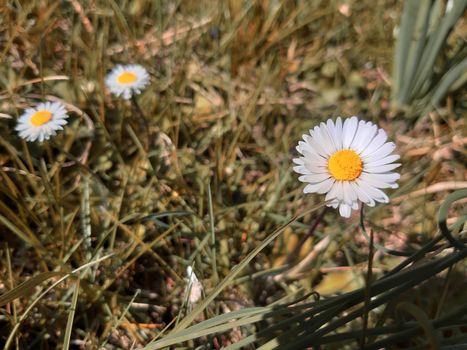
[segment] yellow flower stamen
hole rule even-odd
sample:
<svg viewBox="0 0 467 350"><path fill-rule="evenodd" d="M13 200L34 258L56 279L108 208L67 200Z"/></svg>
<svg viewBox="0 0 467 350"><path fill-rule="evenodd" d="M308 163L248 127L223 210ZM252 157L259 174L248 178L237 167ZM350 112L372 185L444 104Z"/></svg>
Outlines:
<svg viewBox="0 0 467 350"><path fill-rule="evenodd" d="M127 84L135 82L137 79L137 75L132 72L125 71L117 77L117 81L122 84Z"/></svg>
<svg viewBox="0 0 467 350"><path fill-rule="evenodd" d="M328 161L328 169L330 173L336 180L345 181L352 181L358 178L361 174L363 168L363 164L361 159L359 155L353 150L346 149L338 151L331 156Z"/></svg>
<svg viewBox="0 0 467 350"><path fill-rule="evenodd" d="M52 113L46 110L41 110L43 111L38 111L31 116L30 122L35 126L40 126L48 122L52 119Z"/></svg>

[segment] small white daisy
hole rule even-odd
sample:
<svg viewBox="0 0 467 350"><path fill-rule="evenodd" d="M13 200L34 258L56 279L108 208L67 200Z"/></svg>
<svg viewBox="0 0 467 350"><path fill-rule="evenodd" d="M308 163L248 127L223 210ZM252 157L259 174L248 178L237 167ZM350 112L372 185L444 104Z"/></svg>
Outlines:
<svg viewBox="0 0 467 350"><path fill-rule="evenodd" d="M52 136L55 135L57 130L62 130L64 125L66 125L68 116L64 105L58 102L46 102L44 103L39 103L34 107L26 109L22 116L19 118L18 123L15 129L18 131L20 137L30 142L38 140L41 142L48 139Z"/></svg>
<svg viewBox="0 0 467 350"><path fill-rule="evenodd" d="M105 82L108 88L114 95L118 96L122 95L124 99L130 99L132 95L141 93L142 89L149 84L150 77L146 69L140 65L132 64L130 65L118 65L106 76Z"/></svg>
<svg viewBox="0 0 467 350"><path fill-rule="evenodd" d="M372 207L377 202L389 203L389 198L381 189L399 187L395 182L400 178L399 174L391 171L401 165L393 162L399 159L399 155L391 155L396 146L391 142L387 142L387 133L371 122L359 121L357 117L346 118L343 123L339 116L335 123L330 119L309 130L309 134L304 134L296 149L302 156L292 160L296 165L293 170L301 175L298 180L309 184L304 188L304 193L327 193L325 199L330 201L327 205L335 208L339 207L340 216L350 217L352 210L358 210L360 201Z"/></svg>

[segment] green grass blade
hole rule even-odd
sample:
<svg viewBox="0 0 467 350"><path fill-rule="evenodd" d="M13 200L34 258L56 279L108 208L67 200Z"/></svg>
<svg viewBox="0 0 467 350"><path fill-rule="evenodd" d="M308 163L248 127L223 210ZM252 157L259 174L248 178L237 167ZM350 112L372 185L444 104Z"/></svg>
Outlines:
<svg viewBox="0 0 467 350"><path fill-rule="evenodd" d="M432 4L430 0L415 1L418 5L416 17L411 19L415 24L411 32L404 32L404 35L410 36L411 40L410 46L406 57L405 68L403 71L403 78L404 82L401 88L399 103L404 104L408 102L412 96L413 90L412 91L413 79L418 70L420 62L420 58L423 54L427 33L430 16L430 12Z"/></svg>
<svg viewBox="0 0 467 350"><path fill-rule="evenodd" d="M4 216L0 214L0 222L2 223L22 240L29 245L38 249L42 252L45 251L45 250L40 242L33 234L30 230L28 230L29 234L29 235L24 234L23 231L14 224Z"/></svg>
<svg viewBox="0 0 467 350"><path fill-rule="evenodd" d="M411 45L413 28L415 24L414 18L416 17L420 3L417 1L405 1L398 36L396 43L394 59L393 78L393 96L400 96L404 79L405 69Z"/></svg>
<svg viewBox="0 0 467 350"><path fill-rule="evenodd" d="M63 348L64 350L68 350L70 346L71 333L72 331L74 316L76 311L76 307L79 293L80 282L80 278L78 277L76 282L74 291L71 303L64 337Z"/></svg>
<svg viewBox="0 0 467 350"><path fill-rule="evenodd" d="M453 236L447 225L447 220L448 210L452 203L459 200L467 198L467 189L462 189L464 190L459 190L449 195L440 207L438 214L438 224L441 231L445 238L450 242L452 246L458 249L466 249L466 246L456 238ZM465 220L466 216L462 216L459 220Z"/></svg>
<svg viewBox="0 0 467 350"><path fill-rule="evenodd" d="M459 87L463 85L467 82L467 59L463 59L465 60L453 67L442 77L440 81L434 89L432 97L431 96L430 106L437 107L440 103L443 98L447 95L450 90L454 89L455 86Z"/></svg>
<svg viewBox="0 0 467 350"><path fill-rule="evenodd" d="M434 32L430 34L430 38L424 50L424 52L419 62L420 70L414 78L413 86L413 90L415 93L422 87L425 82L429 80L433 73L433 69L435 61L446 41L447 37L465 10L467 4L467 0L453 1L453 8L443 18L438 28Z"/></svg>
<svg viewBox="0 0 467 350"><path fill-rule="evenodd" d="M30 278L16 287L0 296L0 306L3 306L15 299L22 297L31 295L31 291L37 286L43 282L53 277L66 275L62 272L45 272L34 276Z"/></svg>

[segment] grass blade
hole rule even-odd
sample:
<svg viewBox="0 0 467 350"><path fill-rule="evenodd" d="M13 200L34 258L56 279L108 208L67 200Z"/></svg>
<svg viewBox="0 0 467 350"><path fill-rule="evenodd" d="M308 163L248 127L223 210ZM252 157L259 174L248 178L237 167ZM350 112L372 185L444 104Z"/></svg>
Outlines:
<svg viewBox="0 0 467 350"><path fill-rule="evenodd" d="M17 286L13 289L7 292L0 296L0 306L3 306L15 299L22 297L31 295L31 291L37 286L43 282L53 277L62 276L66 274L62 272L45 272L34 276Z"/></svg>
<svg viewBox="0 0 467 350"><path fill-rule="evenodd" d="M76 311L76 307L79 293L80 282L80 278L78 277L76 282L74 291L71 303L64 337L63 348L64 350L68 350L70 345L71 334L73 325L74 316Z"/></svg>

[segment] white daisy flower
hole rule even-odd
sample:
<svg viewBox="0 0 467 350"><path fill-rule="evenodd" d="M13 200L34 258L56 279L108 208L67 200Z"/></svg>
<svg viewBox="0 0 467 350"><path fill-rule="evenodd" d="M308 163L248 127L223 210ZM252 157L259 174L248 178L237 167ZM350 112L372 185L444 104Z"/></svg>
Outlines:
<svg viewBox="0 0 467 350"><path fill-rule="evenodd" d="M68 116L64 105L58 102L53 103L51 102L46 102L44 103L39 103L34 107L26 109L22 116L19 118L18 123L15 129L18 131L20 137L21 137L27 141L34 141L38 140L41 142L48 139L52 136L55 135L57 130L62 130L64 125L66 125Z"/></svg>
<svg viewBox="0 0 467 350"><path fill-rule="evenodd" d="M150 77L146 69L140 65L132 64L130 65L118 65L106 76L105 82L108 88L114 95L118 96L122 95L124 99L130 99L132 95L141 93L142 89L149 84Z"/></svg>
<svg viewBox="0 0 467 350"><path fill-rule="evenodd" d="M386 132L370 122L360 121L354 116L343 121L338 117L335 124L331 119L309 130L309 134L304 134L296 149L302 156L292 160L296 165L293 170L301 175L298 180L308 183L304 189L304 193L326 193L325 200L331 200L327 205L335 208L339 207L340 216L350 217L352 210L359 210L359 201L373 207L378 202L389 203L389 198L381 189L399 187L395 182L400 178L400 174L392 171L401 165L395 162L400 156L391 154L396 146L391 142L386 142L387 138Z"/></svg>

